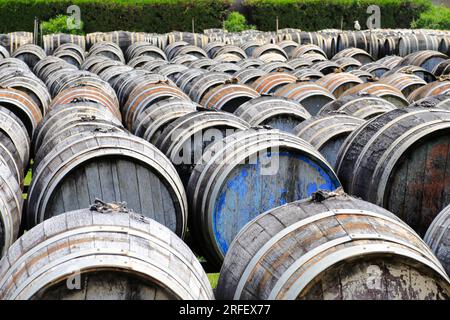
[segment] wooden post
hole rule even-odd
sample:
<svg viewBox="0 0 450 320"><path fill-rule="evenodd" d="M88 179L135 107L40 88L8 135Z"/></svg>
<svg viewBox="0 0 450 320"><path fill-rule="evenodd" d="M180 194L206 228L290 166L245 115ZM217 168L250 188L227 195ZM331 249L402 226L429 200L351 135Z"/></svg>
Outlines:
<svg viewBox="0 0 450 320"><path fill-rule="evenodd" d="M38 44L39 30L39 21L37 17L35 17L34 20L34 26L33 39L33 43L37 45Z"/></svg>
<svg viewBox="0 0 450 320"><path fill-rule="evenodd" d="M195 19L193 16L192 21L192 33L195 33Z"/></svg>
<svg viewBox="0 0 450 320"><path fill-rule="evenodd" d="M276 16L276 33L278 33L279 29L279 18L280 17Z"/></svg>
<svg viewBox="0 0 450 320"><path fill-rule="evenodd" d="M341 28L339 29L343 30L343 16L341 16Z"/></svg>

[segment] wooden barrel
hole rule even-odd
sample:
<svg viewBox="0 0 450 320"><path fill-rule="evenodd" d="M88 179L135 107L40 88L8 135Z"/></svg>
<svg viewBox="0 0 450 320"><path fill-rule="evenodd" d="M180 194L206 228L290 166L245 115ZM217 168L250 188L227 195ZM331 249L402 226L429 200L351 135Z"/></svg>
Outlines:
<svg viewBox="0 0 450 320"><path fill-rule="evenodd" d="M61 34L51 34L43 36L43 47L45 51L48 55L52 54L56 49L65 44L74 44L82 48L84 52L86 49L86 41L85 36L81 35L65 34L59 33Z"/></svg>
<svg viewBox="0 0 450 320"><path fill-rule="evenodd" d="M363 82L361 79L354 75L347 73L330 73L319 79L314 83L321 86L325 88L331 92L335 97L339 97L342 93L358 84L362 84Z"/></svg>
<svg viewBox="0 0 450 320"><path fill-rule="evenodd" d="M261 94L271 94L275 92L279 88L287 84L291 84L297 82L297 77L288 73L284 72L271 72L273 73L268 73L260 77L253 82L251 87Z"/></svg>
<svg viewBox="0 0 450 320"><path fill-rule="evenodd" d="M4 47L0 45L0 58L2 59L9 58L10 56L10 55L7 49Z"/></svg>
<svg viewBox="0 0 450 320"><path fill-rule="evenodd" d="M239 61L248 58L248 57L245 51L239 47L234 45L226 45L219 47L211 53L210 57L216 61L219 56L227 54L231 54L237 57Z"/></svg>
<svg viewBox="0 0 450 320"><path fill-rule="evenodd" d="M164 99L175 97L188 101L190 101L189 97L178 88L175 86L169 85L165 83L149 83L151 84L144 83L144 84L136 86L130 94L128 99L122 109L123 120L127 128L131 129L138 115L146 109L151 107L153 103L157 102Z"/></svg>
<svg viewBox="0 0 450 320"><path fill-rule="evenodd" d="M371 94L362 93L355 94L344 96L328 103L322 107L318 113L318 115L327 115L334 112L344 113L354 117L357 117L366 120L370 119L392 110L396 109L396 106L384 99Z"/></svg>
<svg viewBox="0 0 450 320"><path fill-rule="evenodd" d="M410 66L397 66L392 69L389 71L385 72L381 78L381 79L390 76L394 74L402 73L409 74L414 74L428 83L436 81L436 77L430 72L423 68L422 67L409 65Z"/></svg>
<svg viewBox="0 0 450 320"><path fill-rule="evenodd" d="M388 55L390 56L386 56L381 59L377 60L377 63L384 65L390 69L391 69L397 66L403 59L402 57L394 55Z"/></svg>
<svg viewBox="0 0 450 320"><path fill-rule="evenodd" d="M342 31L337 37L336 48L338 52L351 48L358 48L364 50L369 50L369 46L370 40L368 35L363 31Z"/></svg>
<svg viewBox="0 0 450 320"><path fill-rule="evenodd" d="M390 85L379 82L368 82L370 83L365 83L357 85L349 89L342 94L342 96L345 96L362 92L372 94L382 98L392 103L399 108L405 107L409 105L409 102L400 90Z"/></svg>
<svg viewBox="0 0 450 320"><path fill-rule="evenodd" d="M32 145L35 154L40 149L42 145L55 136L61 135L63 131L72 127L87 124L94 122L96 123L102 121L112 123L118 127L122 127L120 120L110 110L100 103L96 103L83 101L84 102L76 102L69 104L59 104L55 105L39 124L36 129L33 136ZM37 163L35 158L35 163Z"/></svg>
<svg viewBox="0 0 450 320"><path fill-rule="evenodd" d="M240 84L224 84L216 87L210 90L205 94L199 104L205 108L225 111L233 113L239 106L248 101L255 98L259 97L261 95L259 93L249 86Z"/></svg>
<svg viewBox="0 0 450 320"><path fill-rule="evenodd" d="M167 57L171 57L172 55L172 51L177 50L177 48L183 47L188 45L190 44L184 41L174 41L172 42L164 48L164 51ZM209 56L211 52L207 50L206 50L206 47L205 50Z"/></svg>
<svg viewBox="0 0 450 320"><path fill-rule="evenodd" d="M86 58L81 65L79 69L89 71L95 73L97 73L93 70L97 69L102 68L102 65L114 65L121 64L121 62L116 60L113 60L101 55L94 55ZM96 66L101 65L98 67Z"/></svg>
<svg viewBox="0 0 450 320"><path fill-rule="evenodd" d="M299 44L294 41L290 40L284 40L278 43L278 44L283 51L289 56L287 57L293 57L293 52L298 46L299 48Z"/></svg>
<svg viewBox="0 0 450 320"><path fill-rule="evenodd" d="M57 71L62 69L71 70L77 70L77 67L69 64L65 61L57 57L52 56L48 56L41 60L35 65L34 72L39 78L45 82L53 73Z"/></svg>
<svg viewBox="0 0 450 320"><path fill-rule="evenodd" d="M23 200L22 199L22 194L19 183L15 177L15 175L6 164L0 161L0 201L1 205L0 216L0 256L5 255L7 250L13 243L17 239L19 228L21 221Z"/></svg>
<svg viewBox="0 0 450 320"><path fill-rule="evenodd" d="M23 61L16 58L6 57L8 58L0 59L0 67L3 71L4 68L12 67L24 72L30 70L29 68Z"/></svg>
<svg viewBox="0 0 450 320"><path fill-rule="evenodd" d="M439 49L440 41L437 37L429 35L422 33L411 33L413 34L405 35L401 36L398 43L398 49L399 55L404 57L412 53L420 51L437 50Z"/></svg>
<svg viewBox="0 0 450 320"><path fill-rule="evenodd" d="M10 110L0 105L0 131L5 134L10 138L16 149L20 157L20 166L25 170L29 169L28 168L30 157L30 138L26 129L19 117ZM19 181L20 183L23 181Z"/></svg>
<svg viewBox="0 0 450 320"><path fill-rule="evenodd" d="M51 217L67 211L74 210L85 207L96 198L102 198L108 201L126 201L129 206L162 223L182 237L186 229L187 205L184 190L180 179L175 169L167 158L152 145L144 140L117 130L105 132L95 130L74 135L58 144L47 154L33 170L33 179L28 195L27 218L27 226L31 227ZM48 168L60 168L55 171Z"/></svg>
<svg viewBox="0 0 450 320"><path fill-rule="evenodd" d="M315 63L319 62L328 61L323 55L317 53L309 52L311 53L306 53L301 56L302 58L311 62L311 63Z"/></svg>
<svg viewBox="0 0 450 320"><path fill-rule="evenodd" d="M390 70L388 67L380 63L376 62L372 62L362 65L359 69L370 73L374 75L374 77L375 77L379 78L383 76L383 74Z"/></svg>
<svg viewBox="0 0 450 320"><path fill-rule="evenodd" d="M301 106L298 102L281 97L264 96L255 98L239 106L233 113L247 122L253 127L258 126L266 126L288 132L292 132L293 130L298 124L311 117L307 110Z"/></svg>
<svg viewBox="0 0 450 320"><path fill-rule="evenodd" d="M355 69L347 72L356 76L366 83L368 82L372 82L377 80L379 80L375 78L374 75L366 71L358 69Z"/></svg>
<svg viewBox="0 0 450 320"><path fill-rule="evenodd" d="M448 60L445 60L436 65L432 71L433 74L437 77L448 75L450 75L450 59L446 59Z"/></svg>
<svg viewBox="0 0 450 320"><path fill-rule="evenodd" d="M233 78L232 76L226 73L222 72L213 72L209 71L191 80L190 86L188 93L189 96L194 102L199 103L203 97L207 92L215 87L226 83Z"/></svg>
<svg viewBox="0 0 450 320"><path fill-rule="evenodd" d="M385 77L380 80L380 83L385 83L394 87L398 89L402 92L405 97L408 97L412 92L421 87L427 84L424 80L417 76L413 74L400 73L396 73L389 76Z"/></svg>
<svg viewBox="0 0 450 320"><path fill-rule="evenodd" d="M176 80L175 79L175 83L184 93L189 93L191 83L192 83L193 79L207 72L207 71L201 68L199 68L189 67L188 69L181 71Z"/></svg>
<svg viewBox="0 0 450 320"><path fill-rule="evenodd" d="M132 132L136 135L148 141L154 145L165 128L171 123L177 119L189 113L196 111L196 104L191 102L176 98L169 98L156 103L152 107L145 110L139 115L133 125Z"/></svg>
<svg viewBox="0 0 450 320"><path fill-rule="evenodd" d="M66 43L59 46L55 49L54 54L55 54L62 51L69 51L74 53L82 60L80 61L84 61L85 57L86 57L86 53L85 49L81 46L77 44L73 43Z"/></svg>
<svg viewBox="0 0 450 320"><path fill-rule="evenodd" d="M318 46L313 44L304 44L306 45L301 45L295 48L290 56L290 57L299 58L308 53L317 53L324 56L326 59L327 57L327 56L325 52Z"/></svg>
<svg viewBox="0 0 450 320"><path fill-rule="evenodd" d="M212 59L208 58L201 58L191 62L189 65L190 68L195 68L206 69L213 65L218 63L218 62Z"/></svg>
<svg viewBox="0 0 450 320"><path fill-rule="evenodd" d="M246 58L248 59L244 59L237 63L237 65L243 69L250 68L258 68L258 67L263 65L264 63L263 61L257 58Z"/></svg>
<svg viewBox="0 0 450 320"><path fill-rule="evenodd" d="M208 56L206 52L201 48L196 46L190 45L185 45L183 46L178 46L174 48L168 52L167 57L168 60L172 60L174 58L179 55L192 55L198 58L207 58Z"/></svg>
<svg viewBox="0 0 450 320"><path fill-rule="evenodd" d="M279 97L283 97L294 100L298 102L312 115L316 115L321 108L327 103L335 99L332 93L327 89L321 86L314 83L306 82L301 83L294 83L282 86L277 90L275 91L274 95Z"/></svg>
<svg viewBox="0 0 450 320"><path fill-rule="evenodd" d="M286 63L296 70L299 69L309 67L312 65L312 62L306 59L299 57L301 58L295 58L289 59Z"/></svg>
<svg viewBox="0 0 450 320"><path fill-rule="evenodd" d="M260 69L266 72L266 73L277 72L285 72L294 71L294 68L285 62L282 62L276 61L274 62L270 62L258 67L258 69Z"/></svg>
<svg viewBox="0 0 450 320"><path fill-rule="evenodd" d="M313 63L310 68L314 69L320 72L325 75L332 73L339 72L341 71L339 65L333 61L325 60L326 61L321 61Z"/></svg>
<svg viewBox="0 0 450 320"><path fill-rule="evenodd" d="M450 110L450 92L447 92L449 93L439 95L426 97L419 100L409 105L410 108L417 107L434 108Z"/></svg>
<svg viewBox="0 0 450 320"><path fill-rule="evenodd" d="M211 65L208 69L206 69L212 72L218 72L232 74L236 72L237 71L241 70L241 67L240 67L234 63L221 62L223 63L219 63Z"/></svg>
<svg viewBox="0 0 450 320"><path fill-rule="evenodd" d="M429 83L419 88L414 91L408 96L408 100L412 102L414 102L424 98L448 93L450 92L450 81L446 81L445 80L441 81L437 81Z"/></svg>
<svg viewBox="0 0 450 320"><path fill-rule="evenodd" d="M14 143L10 137L5 133L0 131L0 161L1 165L7 166L18 184L22 187L25 170L22 164L22 160L21 160L19 151Z"/></svg>
<svg viewBox="0 0 450 320"><path fill-rule="evenodd" d="M179 74L183 71L189 69L187 66L180 64L172 63L170 63L159 67L155 69L155 73L156 72L174 81L178 78Z"/></svg>
<svg viewBox="0 0 450 320"><path fill-rule="evenodd" d="M111 84L115 83L115 80L121 75L126 72L133 70L133 68L127 65L119 65L117 66L112 66L107 68L98 74L101 79L107 82L111 85Z"/></svg>
<svg viewBox="0 0 450 320"><path fill-rule="evenodd" d="M79 58L81 57L76 53L70 50L62 50L57 52L56 51L53 55L62 59L70 64L74 65L78 68L80 67L83 61L83 58Z"/></svg>
<svg viewBox="0 0 450 320"><path fill-rule="evenodd" d="M199 262L186 244L170 230L158 222L133 212L122 203L105 203L98 200L88 209L82 209L65 213L52 218L38 225L29 231L11 248L0 262L0 285L1 299L8 300L40 299L101 300L148 300L171 299L207 300L215 298L208 279ZM79 276L79 288L72 289L67 285L75 283L74 277ZM73 239L77 239L82 245L72 245Z"/></svg>
<svg viewBox="0 0 450 320"><path fill-rule="evenodd" d="M205 111L201 112L192 112L185 114L166 126L155 143L155 146L163 152L170 160L177 170L185 186L187 186L192 170L201 158L204 151L211 143L222 139L238 131L249 129L250 125L239 117L229 113L217 111Z"/></svg>
<svg viewBox="0 0 450 320"><path fill-rule="evenodd" d="M450 201L450 193L448 189L450 185L449 177L446 173L446 163L450 155L448 151L450 122L450 111L436 109L414 108L394 110L379 116L368 122L352 133L346 141L339 153L336 167L336 171L345 189L351 194L384 207L398 216L422 236L439 211Z"/></svg>
<svg viewBox="0 0 450 320"><path fill-rule="evenodd" d="M101 60L97 63L93 64L87 71L89 71L98 75L107 69L116 66L124 66L124 64L119 61L113 60L107 58L102 60Z"/></svg>
<svg viewBox="0 0 450 320"><path fill-rule="evenodd" d="M362 66L361 62L351 57L343 57L335 60L333 61L340 66L338 67L344 71L349 71L353 70L358 69Z"/></svg>
<svg viewBox="0 0 450 320"><path fill-rule="evenodd" d="M0 78L0 87L6 88L10 88L18 90L23 92L29 95L38 106L42 113L44 115L47 111L50 103L51 97L46 86L40 79L35 76L32 76L28 73L16 72Z"/></svg>
<svg viewBox="0 0 450 320"><path fill-rule="evenodd" d="M239 132L213 143L206 150L191 175L187 190L192 218L190 224L190 229L196 240L201 246L204 255L209 263L219 267L234 237L245 224L261 213L282 204L307 197L318 189L331 190L339 186L339 182L324 158L309 144L293 135L276 130L258 128Z"/></svg>
<svg viewBox="0 0 450 320"><path fill-rule="evenodd" d="M340 58L347 57L351 57L361 62L363 65L374 61L373 57L367 52L364 50L357 48L347 48L335 54L331 60L336 60Z"/></svg>
<svg viewBox="0 0 450 320"><path fill-rule="evenodd" d="M131 59L127 62L127 65L132 66L130 67L137 68L142 67L145 63L156 60L152 57L144 55L145 56L138 56Z"/></svg>
<svg viewBox="0 0 450 320"><path fill-rule="evenodd" d="M166 55L162 49L147 42L138 42L129 46L126 51L125 54L126 59L128 62L135 58L143 56L146 57L150 57L156 59L168 60Z"/></svg>
<svg viewBox="0 0 450 320"><path fill-rule="evenodd" d="M275 44L264 44L254 49L252 53L252 57L254 58L258 58L266 63L275 61L279 61L283 62L288 60L288 56L284 50L279 46Z"/></svg>
<svg viewBox="0 0 450 320"><path fill-rule="evenodd" d="M46 54L44 50L40 47L36 45L32 44L21 45L17 50L15 50L12 56L13 57L19 59L23 61L32 69L36 64L38 62L46 57Z"/></svg>
<svg viewBox="0 0 450 320"><path fill-rule="evenodd" d="M288 204L269 211L259 216L246 226L237 236L230 248L224 262L216 293L217 299L262 300L387 300L450 299L450 282L442 267L425 243L402 221L386 210L370 203L348 196L338 189L334 192L317 192L309 199Z"/></svg>
<svg viewBox="0 0 450 320"><path fill-rule="evenodd" d="M448 274L450 274L450 242L449 244L450 236L450 204L438 214L431 224L426 233L424 237L424 240L429 246L436 255L439 260L442 264Z"/></svg>
<svg viewBox="0 0 450 320"><path fill-rule="evenodd" d="M95 44L90 48L88 53L88 57L93 56L99 55L104 56L113 60L116 60L121 62L125 64L125 59L123 55L123 53L121 49L117 44L110 42L100 42Z"/></svg>
<svg viewBox="0 0 450 320"><path fill-rule="evenodd" d="M246 69L242 69L233 74L233 78L237 79L238 83L242 84L251 85L259 78L267 74L268 73L260 69L254 68L248 68Z"/></svg>
<svg viewBox="0 0 450 320"><path fill-rule="evenodd" d="M98 103L102 105L108 109L114 114L116 118L120 120L122 117L118 105L117 98L113 99L110 94L99 88L92 86L79 86L77 87L72 87L61 91L52 101L52 103L49 108L50 110L59 105L65 105L70 103L83 102L91 102Z"/></svg>
<svg viewBox="0 0 450 320"><path fill-rule="evenodd" d="M193 62L198 60L199 58L191 54L185 54L181 55L178 55L171 59L171 63L181 64L186 66L186 67L190 65ZM205 59L210 59L208 58L202 58ZM228 62L227 60L226 62Z"/></svg>
<svg viewBox="0 0 450 320"><path fill-rule="evenodd" d="M430 72L432 72L435 66L444 60L448 59L448 56L444 54L437 51L429 50L423 50L425 51L420 51L412 53L406 56L398 65L401 66L406 66L413 65L421 67Z"/></svg>
<svg viewBox="0 0 450 320"><path fill-rule="evenodd" d="M8 109L14 113L22 122L26 128L30 138L33 134L33 132L37 125L42 119L42 115L41 111L38 106L29 95L21 91L14 89L0 89L0 105Z"/></svg>
<svg viewBox="0 0 450 320"><path fill-rule="evenodd" d="M291 72L291 74L298 78L298 81L305 81L314 82L324 76L324 74L319 71L315 69L309 68L302 68Z"/></svg>
<svg viewBox="0 0 450 320"><path fill-rule="evenodd" d="M332 167L335 166L338 153L345 139L355 130L360 126L366 122L362 119L345 114L335 113L337 112L324 115L317 115L310 118L301 123L295 128L293 133L298 137L308 142L319 151Z"/></svg>
<svg viewBox="0 0 450 320"><path fill-rule="evenodd" d="M18 31L20 32L13 32L6 34L4 34L0 35L0 45L6 48L9 52L10 53L12 53L20 47L20 46L28 44L32 44L34 41L33 33L29 32L24 32Z"/></svg>

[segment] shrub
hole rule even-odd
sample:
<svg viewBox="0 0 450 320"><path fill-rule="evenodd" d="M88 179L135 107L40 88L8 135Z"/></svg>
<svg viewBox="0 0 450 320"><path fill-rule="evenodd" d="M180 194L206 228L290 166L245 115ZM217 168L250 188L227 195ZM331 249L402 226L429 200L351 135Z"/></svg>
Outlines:
<svg viewBox="0 0 450 320"><path fill-rule="evenodd" d="M366 25L366 21L369 16L366 12L368 6L374 4L379 6L381 10L381 24L382 28L409 28L412 21L419 18L420 14L426 10L431 6L431 0L336 0L332 1L310 0L244 0L244 7L248 14L248 18L251 23L256 24L259 29L264 30L274 30L276 17L279 16L279 28L297 28L308 31L311 31L330 28L340 28L342 19L344 29L353 29L355 19L359 21L363 30Z"/></svg>
<svg viewBox="0 0 450 320"><path fill-rule="evenodd" d="M411 27L414 28L439 29L444 30L450 30L450 8L442 6L433 6L428 10L424 12L420 15L419 19L412 22Z"/></svg>
<svg viewBox="0 0 450 320"><path fill-rule="evenodd" d="M251 25L248 25L245 16L237 12L231 12L228 17L226 21L224 23L224 27L227 31L232 32L239 32L250 29L255 29L255 26Z"/></svg>
<svg viewBox="0 0 450 320"><path fill-rule="evenodd" d="M59 15L47 21L42 22L42 31L43 35L56 33L77 34L83 34L83 22L80 23L80 28L69 28L68 24L74 24L72 16Z"/></svg>

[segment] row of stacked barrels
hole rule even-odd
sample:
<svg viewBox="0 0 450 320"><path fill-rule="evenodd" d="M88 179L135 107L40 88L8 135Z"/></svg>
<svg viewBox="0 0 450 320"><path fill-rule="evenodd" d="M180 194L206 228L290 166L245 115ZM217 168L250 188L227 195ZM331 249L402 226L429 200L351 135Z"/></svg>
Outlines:
<svg viewBox="0 0 450 320"><path fill-rule="evenodd" d="M17 185L3 190L2 227L2 260L0 264L0 299L74 298L145 298L209 299L214 296L205 273L194 254L204 257L213 271L221 271L216 297L226 299L442 299L450 298L448 208L438 215L450 201L448 162L450 155L450 88L448 55L432 50L416 51L404 57L390 56L378 61L362 48L348 48L329 59L320 46L286 41L275 44L245 43L239 46L217 41L198 46L178 40L162 48L148 42L133 43L124 50L114 42L97 42L86 52L81 46L68 42L57 47L51 56L38 46L27 44L0 60L0 102L18 129L1 128L5 136L5 154L18 154L15 159L3 158L5 175L16 176ZM33 177L23 212L20 190L31 157ZM75 273L83 277L84 290L69 290L65 282ZM20 129L27 139L13 139ZM28 230L12 245L22 230Z"/></svg>

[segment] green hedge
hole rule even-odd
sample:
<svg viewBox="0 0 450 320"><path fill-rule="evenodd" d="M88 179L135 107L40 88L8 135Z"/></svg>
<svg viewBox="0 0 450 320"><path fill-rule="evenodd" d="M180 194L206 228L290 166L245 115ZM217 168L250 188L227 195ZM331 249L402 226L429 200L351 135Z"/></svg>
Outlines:
<svg viewBox="0 0 450 320"><path fill-rule="evenodd" d="M413 28L442 29L440 30L450 30L450 8L442 6L434 6L425 12L420 15L419 19L413 22L412 25Z"/></svg>
<svg viewBox="0 0 450 320"><path fill-rule="evenodd" d="M341 19L343 23L343 29L353 29L353 25L355 20L359 21L362 28L366 29L366 21L369 15L366 12L368 6L374 4L380 6L381 12L381 24L382 28L409 28L412 21L418 19L421 13L428 9L431 5L431 0L332 0L328 1L318 0L244 0L244 7L250 23L255 24L261 30L275 30L276 21L276 17L279 16L279 28L298 28L304 30L311 31L330 28L341 28Z"/></svg>
<svg viewBox="0 0 450 320"><path fill-rule="evenodd" d="M198 33L207 28L222 27L222 22L226 17L232 0L140 0L136 1L118 0L0 0L0 33L15 31L33 31L34 16L42 20L48 20L60 14L66 14L67 7L73 4L81 7L81 18L84 23L85 32L121 30L153 32L192 31L192 18L195 17L195 28Z"/></svg>

